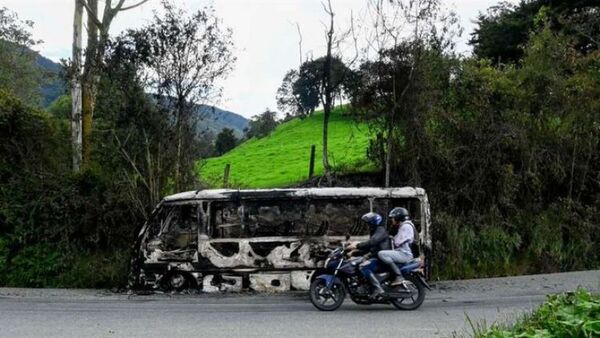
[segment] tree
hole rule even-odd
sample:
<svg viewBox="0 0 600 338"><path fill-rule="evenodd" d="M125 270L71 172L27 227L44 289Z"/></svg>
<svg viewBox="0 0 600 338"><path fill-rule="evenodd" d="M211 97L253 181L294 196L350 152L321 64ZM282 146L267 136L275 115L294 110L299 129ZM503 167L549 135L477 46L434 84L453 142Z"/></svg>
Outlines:
<svg viewBox="0 0 600 338"><path fill-rule="evenodd" d="M45 109L50 113L57 118L66 120L70 120L70 116L72 109L71 95L61 95L52 102L51 101L50 105Z"/></svg>
<svg viewBox="0 0 600 338"><path fill-rule="evenodd" d="M278 108L284 112L301 117L312 114L317 107L324 104L325 98L325 88L323 72L327 57L325 56L314 60L309 60L301 64L299 71L291 70L287 72L277 93ZM353 79L354 73L344 63L339 57L332 56L331 65L331 86L333 90L332 98L338 98L341 100L345 98L349 83Z"/></svg>
<svg viewBox="0 0 600 338"><path fill-rule="evenodd" d="M445 52L451 54L453 46L450 38L454 31L452 27L456 22L456 17L452 15L441 15L439 0L428 0L388 1L377 0L372 3L375 20L372 46L376 48L377 60L366 60L360 67L351 100L353 109L369 122L378 137L372 143L370 151L383 165L385 173L385 186L390 186L393 172L403 175L401 184L419 185L421 181L418 163L421 159L421 154L427 151L424 135L426 126L427 115L440 97L439 90L449 81L450 71L447 67Z"/></svg>
<svg viewBox="0 0 600 338"><path fill-rule="evenodd" d="M97 108L95 112L98 128L106 131L97 135L98 144L95 150L97 158L102 162L101 168L110 171L105 175L110 175L126 194L132 208L146 217L165 194L173 193L172 186L172 175L175 159L175 147L173 143L175 129L171 113L160 106L152 96L146 93L145 61L148 57L146 49L138 49L131 31L108 41L105 58L102 69L102 77L98 85Z"/></svg>
<svg viewBox="0 0 600 338"><path fill-rule="evenodd" d="M29 103L38 102L40 97L39 92L39 87L42 81L41 73L35 62L36 58L36 53L30 49L42 41L34 40L31 31L34 22L20 20L18 16L5 7L0 8L0 9L0 88L16 96L24 101Z"/></svg>
<svg viewBox="0 0 600 338"><path fill-rule="evenodd" d="M145 61L150 88L157 96L157 100L168 110L172 112L176 127L175 143L177 148L174 172L174 181L176 190L180 191L194 179L193 169L196 159L191 152L185 151L195 138L195 125L198 119L196 107L219 96L220 92L215 83L219 79L225 77L232 68L236 59L231 52L233 44L230 30L221 28L220 20L216 17L212 8L206 8L189 15L182 9L176 8L170 1L163 1L163 14L155 13L152 21L139 31L134 33L138 50L145 50L147 57Z"/></svg>
<svg viewBox="0 0 600 338"><path fill-rule="evenodd" d="M235 148L239 140L235 137L233 129L227 128L223 128L221 132L217 136L215 143L215 149L216 153L220 156L224 154L234 148Z"/></svg>
<svg viewBox="0 0 600 338"><path fill-rule="evenodd" d="M111 0L105 0L102 16L99 16L98 0L75 0L75 5L71 76L72 96L72 126L73 162L74 170L79 170L79 163L87 168L90 164L91 158L93 115L95 107L98 86L101 75L100 71L109 37L109 30L113 20L119 12L124 11L140 6L149 0L138 0L135 4L126 5L124 0L119 0L113 8ZM83 7L87 15L87 44L85 52L85 65L81 66Z"/></svg>
<svg viewBox="0 0 600 338"><path fill-rule="evenodd" d="M72 57L71 64L71 123L72 166L75 172L80 170L82 159L82 139L83 135L82 124L82 101L81 70L82 36L83 14L83 1L75 0L75 5L73 27Z"/></svg>
<svg viewBox="0 0 600 338"><path fill-rule="evenodd" d="M576 37L575 45L581 50L590 50L590 44L600 31L597 25L591 35L585 33L575 25L573 21L586 22L585 26L590 27L591 20L598 17L598 2L594 0L525 0L516 5L504 1L488 10L486 14L480 14L476 22L477 26L472 34L470 43L473 47L473 53L479 58L490 58L494 64L503 63L517 63L521 58L530 35L529 34L535 27L537 14L543 7L547 8L550 29L556 32L560 31ZM597 42L592 49L598 49Z"/></svg>
<svg viewBox="0 0 600 338"><path fill-rule="evenodd" d="M267 108L264 112L258 115L253 116L249 123L249 126L245 130L245 138L249 139L253 137L260 138L264 137L268 135L276 128L279 123L277 119L276 112L271 111Z"/></svg>
<svg viewBox="0 0 600 338"><path fill-rule="evenodd" d="M280 110L288 114L298 116L305 116L305 109L301 101L301 97L294 90L294 86L298 80L299 75L297 70L292 69L286 73L284 77L281 85L278 89L276 94L277 106Z"/></svg>

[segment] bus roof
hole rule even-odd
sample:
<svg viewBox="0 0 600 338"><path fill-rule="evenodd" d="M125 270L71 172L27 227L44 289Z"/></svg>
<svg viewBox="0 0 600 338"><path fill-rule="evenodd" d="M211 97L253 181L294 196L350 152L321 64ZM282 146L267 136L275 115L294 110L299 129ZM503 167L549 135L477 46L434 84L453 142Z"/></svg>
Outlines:
<svg viewBox="0 0 600 338"><path fill-rule="evenodd" d="M337 198L367 197L384 198L417 198L425 196L425 189L416 187L398 187L390 188L363 187L359 188L300 188L278 189L254 189L248 190L226 189L213 189L184 192L164 197L164 202L171 202L187 200L220 200L239 199L284 198L296 198L307 197L324 198L328 197Z"/></svg>

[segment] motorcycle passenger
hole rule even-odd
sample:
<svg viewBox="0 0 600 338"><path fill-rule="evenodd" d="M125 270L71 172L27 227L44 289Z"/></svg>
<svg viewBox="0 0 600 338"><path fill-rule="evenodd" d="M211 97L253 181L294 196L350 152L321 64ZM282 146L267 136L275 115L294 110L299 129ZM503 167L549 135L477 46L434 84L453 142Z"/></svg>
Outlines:
<svg viewBox="0 0 600 338"><path fill-rule="evenodd" d="M393 238L393 249L379 251L378 256L381 261L389 265L392 271L396 276L395 280L390 284L394 286L402 284L403 280L402 274L397 264L398 263L407 263L413 260L413 255L410 246L414 240L415 227L414 226L410 219L410 215L407 209L400 207L396 207L390 211L389 216L394 227L398 227L398 232Z"/></svg>
<svg viewBox="0 0 600 338"><path fill-rule="evenodd" d="M385 292L374 274L378 266L378 261L377 254L382 250L387 250L391 249L390 245L389 236L382 218L379 214L372 212L364 214L361 218L361 220L369 225L370 236L368 240L357 244L352 244L347 248L350 250L358 249L358 250L367 252L366 256L368 259L360 265L360 271L374 287L374 290L371 295L371 298L375 298Z"/></svg>

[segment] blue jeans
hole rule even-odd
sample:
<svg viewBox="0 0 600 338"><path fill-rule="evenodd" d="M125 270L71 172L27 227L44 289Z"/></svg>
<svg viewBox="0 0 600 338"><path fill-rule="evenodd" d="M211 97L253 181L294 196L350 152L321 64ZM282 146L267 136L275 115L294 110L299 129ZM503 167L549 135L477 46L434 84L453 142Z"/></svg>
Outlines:
<svg viewBox="0 0 600 338"><path fill-rule="evenodd" d="M379 260L376 258L370 258L370 259L362 263L361 264L359 268L360 272L368 279L370 274L371 275L373 274L378 270L379 266Z"/></svg>
<svg viewBox="0 0 600 338"><path fill-rule="evenodd" d="M406 263L412 260L413 258L412 254L408 254L398 250L383 250L378 253L379 259L383 262L389 265L392 270L397 276L401 276L401 272L396 263Z"/></svg>

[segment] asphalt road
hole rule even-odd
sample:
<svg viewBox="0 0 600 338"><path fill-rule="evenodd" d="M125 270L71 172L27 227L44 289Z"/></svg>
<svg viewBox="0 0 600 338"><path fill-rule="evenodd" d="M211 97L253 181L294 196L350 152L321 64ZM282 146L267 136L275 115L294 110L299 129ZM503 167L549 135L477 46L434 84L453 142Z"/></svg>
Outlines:
<svg viewBox="0 0 600 338"><path fill-rule="evenodd" d="M410 312L398 311L390 306L379 305L357 306L348 299L338 311L329 313L320 312L313 308L304 293L269 295L155 295L145 296L118 294L97 290L24 289L0 288L0 337L238 337L313 337L317 336L350 337L400 336L411 337L448 337L455 333L468 335L470 331L467 316L474 323L510 322L520 314L534 308L544 300L547 294L575 290L579 285L595 292L600 292L600 270L584 272L436 283L433 291L428 294L424 304L419 310Z"/></svg>

